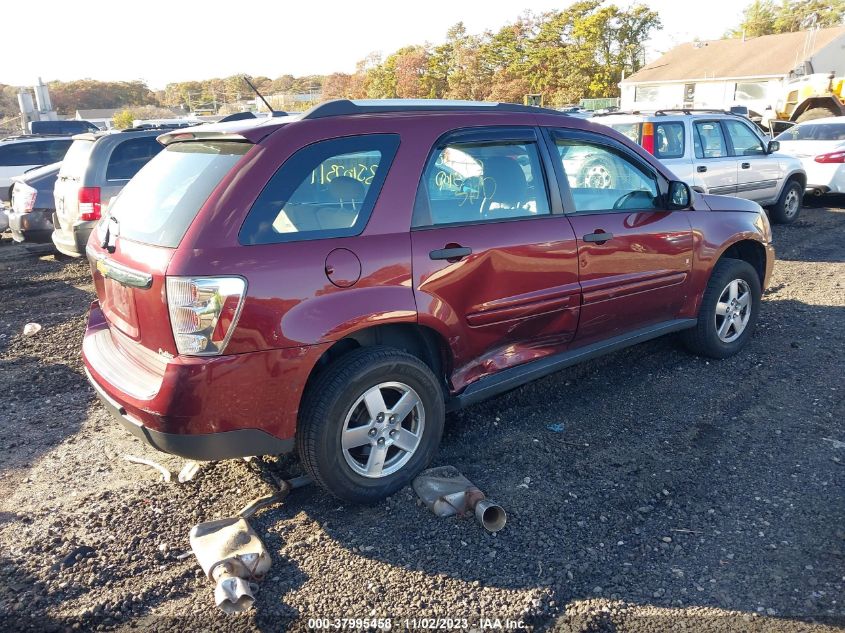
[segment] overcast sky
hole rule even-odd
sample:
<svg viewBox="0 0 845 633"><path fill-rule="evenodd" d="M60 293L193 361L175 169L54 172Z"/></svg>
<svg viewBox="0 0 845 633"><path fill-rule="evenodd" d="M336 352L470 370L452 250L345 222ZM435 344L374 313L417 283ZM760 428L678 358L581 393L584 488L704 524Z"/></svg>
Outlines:
<svg viewBox="0 0 845 633"><path fill-rule="evenodd" d="M4 4L4 28L0 34L0 83L31 86L40 75L45 81L56 79L143 80L157 90L169 82L227 76L238 73L271 77L353 71L356 62L375 50L387 54L407 44L443 41L447 28L462 20L471 32L497 29L526 10L538 12L565 7L572 1L430 0L411 2L396 0L322 0L218 2L84 0L80 2L44 0L37 2L9 2ZM738 21L745 0L709 0L703 3L674 0L645 0L663 19L664 27L649 44L651 55L693 38L716 39ZM630 0L616 0L619 6L628 6ZM30 25L21 29L10 25Z"/></svg>

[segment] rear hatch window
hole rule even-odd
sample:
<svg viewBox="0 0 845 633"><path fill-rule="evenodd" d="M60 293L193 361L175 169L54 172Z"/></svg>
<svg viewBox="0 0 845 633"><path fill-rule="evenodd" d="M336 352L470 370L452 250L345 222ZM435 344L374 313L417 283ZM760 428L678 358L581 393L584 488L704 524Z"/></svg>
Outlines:
<svg viewBox="0 0 845 633"><path fill-rule="evenodd" d="M93 140L78 139L73 141L62 162L54 192L58 224L57 229L70 231L73 224L79 217L79 192L88 166L91 153L95 143Z"/></svg>
<svg viewBox="0 0 845 633"><path fill-rule="evenodd" d="M120 238L162 247L175 248L180 242L194 218L213 190L240 159L253 146L249 143L226 141L209 141L205 142L183 142L170 145L144 166L126 186L111 206L109 214L117 220Z"/></svg>
<svg viewBox="0 0 845 633"><path fill-rule="evenodd" d="M87 167L90 154L94 144L93 140L83 140L74 140L64 156L62 162L59 175L66 178L81 179Z"/></svg>

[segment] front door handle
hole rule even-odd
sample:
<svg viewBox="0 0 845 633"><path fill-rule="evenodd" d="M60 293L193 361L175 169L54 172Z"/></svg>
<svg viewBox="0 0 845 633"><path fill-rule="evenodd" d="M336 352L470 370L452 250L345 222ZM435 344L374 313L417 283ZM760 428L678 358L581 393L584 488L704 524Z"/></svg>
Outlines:
<svg viewBox="0 0 845 633"><path fill-rule="evenodd" d="M605 232L595 232L593 233L584 235L582 239L585 242L590 242L595 243L602 244L609 240L613 238L613 234Z"/></svg>
<svg viewBox="0 0 845 633"><path fill-rule="evenodd" d="M447 247L447 248L432 250L429 254L430 260L442 260L457 261L472 254L472 249L468 247Z"/></svg>
<svg viewBox="0 0 845 633"><path fill-rule="evenodd" d="M741 168L744 169L750 169L751 165L749 162L744 162L742 163L741 164Z"/></svg>
<svg viewBox="0 0 845 633"><path fill-rule="evenodd" d="M702 173L707 172L707 167L704 165L700 165L696 167L697 172Z"/></svg>

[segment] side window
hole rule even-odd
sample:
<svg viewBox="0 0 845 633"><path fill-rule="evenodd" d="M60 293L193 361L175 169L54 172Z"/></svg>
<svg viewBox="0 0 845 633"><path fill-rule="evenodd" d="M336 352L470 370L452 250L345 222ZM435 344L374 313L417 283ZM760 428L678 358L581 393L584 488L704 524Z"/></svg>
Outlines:
<svg viewBox="0 0 845 633"><path fill-rule="evenodd" d="M578 139L554 138L577 213L585 213L607 211L661 208L661 199L655 175L621 152L606 146Z"/></svg>
<svg viewBox="0 0 845 633"><path fill-rule="evenodd" d="M413 220L413 227L476 222L545 215L551 213L537 146L534 142L502 142L453 143L436 149L429 159L418 191Z"/></svg>
<svg viewBox="0 0 845 633"><path fill-rule="evenodd" d="M150 160L164 148L157 142L155 137L150 137L131 138L124 141L114 148L109 159L106 174L106 180L129 180Z"/></svg>
<svg viewBox="0 0 845 633"><path fill-rule="evenodd" d="M765 154L765 149L759 137L747 126L740 121L728 120L724 122L736 156L746 156L761 155Z"/></svg>
<svg viewBox="0 0 845 633"><path fill-rule="evenodd" d="M655 123L655 138L654 153L657 158L665 159L674 158L683 158L685 151L684 124L679 122Z"/></svg>
<svg viewBox="0 0 845 633"><path fill-rule="evenodd" d="M26 142L22 143L11 143L0 147L0 166L17 166L40 165L44 164L42 156L39 148L40 142Z"/></svg>
<svg viewBox="0 0 845 633"><path fill-rule="evenodd" d="M41 148L43 153L42 158L44 164L48 164L62 161L66 153L73 141L69 139L64 140L58 140L42 143Z"/></svg>
<svg viewBox="0 0 845 633"><path fill-rule="evenodd" d="M704 121L702 122L696 122L694 126L695 152L697 158L717 158L729 156L725 139L720 124L716 121Z"/></svg>
<svg viewBox="0 0 845 633"><path fill-rule="evenodd" d="M245 244L261 244L357 235L363 230L378 196L399 145L399 136L392 134L378 134L337 138L319 142L299 150L279 168L262 191L249 213L239 233L240 241Z"/></svg>

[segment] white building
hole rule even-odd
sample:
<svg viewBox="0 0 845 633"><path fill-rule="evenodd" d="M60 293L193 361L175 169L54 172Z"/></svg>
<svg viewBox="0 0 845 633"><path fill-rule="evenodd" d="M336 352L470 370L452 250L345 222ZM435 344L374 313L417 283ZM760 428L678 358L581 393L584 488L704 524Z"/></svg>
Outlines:
<svg viewBox="0 0 845 633"><path fill-rule="evenodd" d="M77 110L74 117L77 120L84 120L94 124L101 129L107 130L113 128L113 118L115 114L125 108L109 108L107 109L91 109Z"/></svg>
<svg viewBox="0 0 845 633"><path fill-rule="evenodd" d="M661 108L709 108L726 109L735 105L743 105L760 114L780 97L780 88L790 72L799 69L805 74L834 72L836 76L845 75L845 26L749 38L693 42L677 46L620 83L622 110L645 110Z"/></svg>

